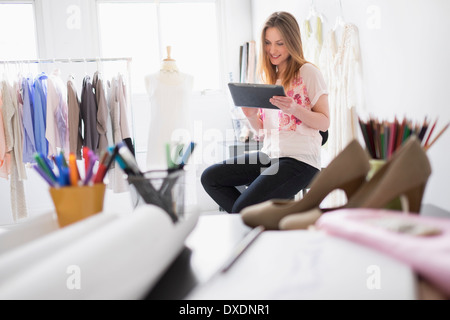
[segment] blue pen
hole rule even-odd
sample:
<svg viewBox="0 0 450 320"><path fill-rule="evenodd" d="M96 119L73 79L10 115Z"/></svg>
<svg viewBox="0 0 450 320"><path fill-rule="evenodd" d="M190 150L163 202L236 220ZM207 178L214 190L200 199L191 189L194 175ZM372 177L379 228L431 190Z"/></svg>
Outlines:
<svg viewBox="0 0 450 320"><path fill-rule="evenodd" d="M69 172L66 170L64 170L63 155L59 154L61 155L57 155L54 157L54 161L57 167L59 172L58 183L61 186L66 186L67 184L68 178L67 180L66 174Z"/></svg>
<svg viewBox="0 0 450 320"><path fill-rule="evenodd" d="M176 161L175 159L174 164L179 166L182 160L183 154L184 144L177 144L175 150L174 158L176 158Z"/></svg>
<svg viewBox="0 0 450 320"><path fill-rule="evenodd" d="M182 158L180 165L181 167L185 165L186 164L194 149L196 145L194 142L191 142L187 149L186 150Z"/></svg>
<svg viewBox="0 0 450 320"><path fill-rule="evenodd" d="M70 176L70 172L68 167L62 167L62 170L63 174L62 174L64 178L64 186L69 186L71 185Z"/></svg>

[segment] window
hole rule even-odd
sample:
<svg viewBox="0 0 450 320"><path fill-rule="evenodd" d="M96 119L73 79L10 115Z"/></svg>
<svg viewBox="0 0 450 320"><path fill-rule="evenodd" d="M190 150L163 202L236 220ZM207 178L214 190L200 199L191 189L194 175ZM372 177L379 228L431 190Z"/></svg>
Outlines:
<svg viewBox="0 0 450 320"><path fill-rule="evenodd" d="M133 64L131 84L134 92L141 92L145 89L143 84L145 75L149 73L149 70L155 70L159 65L158 35L157 18L157 6L153 3L99 3L98 9L98 13L100 40L102 56L107 57L133 57Z"/></svg>
<svg viewBox="0 0 450 320"><path fill-rule="evenodd" d="M176 1L166 2L162 0L155 3L155 1L125 2L99 1L98 6L99 29L101 50L104 57L125 56L133 58L132 82L133 92L138 93L145 92L144 81L145 75L158 71L162 60L167 57L166 46L172 46L171 57L176 60L179 71L190 74L194 77L194 90L219 89L220 83L220 73L217 22L216 17L216 6L214 1Z"/></svg>
<svg viewBox="0 0 450 320"><path fill-rule="evenodd" d="M11 60L25 60L36 59L37 57L36 32L35 27L34 8L32 3L19 3L15 4L11 3L0 3L0 30L4 30L0 38L0 61ZM14 68L22 66L6 65L5 64L3 72L15 72Z"/></svg>

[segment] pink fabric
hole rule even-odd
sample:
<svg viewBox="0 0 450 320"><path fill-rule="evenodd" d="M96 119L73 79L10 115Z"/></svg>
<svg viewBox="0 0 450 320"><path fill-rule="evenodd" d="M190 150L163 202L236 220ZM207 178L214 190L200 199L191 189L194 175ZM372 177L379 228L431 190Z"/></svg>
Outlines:
<svg viewBox="0 0 450 320"><path fill-rule="evenodd" d="M10 173L10 153L7 153L6 141L4 124L3 122L2 105L3 105L1 93L0 91L0 177L3 178L8 179L8 177Z"/></svg>
<svg viewBox="0 0 450 320"><path fill-rule="evenodd" d="M413 214L407 214L396 211L369 209L341 209L323 214L316 223L316 227L332 235L344 238L368 246L385 253L409 265L412 269L450 297L450 218L427 217ZM378 222L381 218L398 218L404 219L408 222L440 228L441 233L437 235L419 236L396 232L371 224L375 218Z"/></svg>

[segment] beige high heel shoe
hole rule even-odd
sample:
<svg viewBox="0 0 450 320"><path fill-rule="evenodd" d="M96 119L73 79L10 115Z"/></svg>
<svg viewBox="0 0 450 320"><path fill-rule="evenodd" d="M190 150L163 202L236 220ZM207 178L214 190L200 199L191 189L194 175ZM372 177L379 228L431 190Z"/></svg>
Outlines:
<svg viewBox="0 0 450 320"><path fill-rule="evenodd" d="M429 160L418 139L413 135L386 163L383 167L379 169L371 179L361 186L348 201L344 208L382 208L395 199L400 197L403 211L413 213L419 213L426 184L431 173L431 166ZM315 209L290 215L280 220L279 229L285 230L294 229L305 229L310 225L314 224L317 219L321 216L322 211L316 207Z"/></svg>
<svg viewBox="0 0 450 320"><path fill-rule="evenodd" d="M330 192L336 189L342 189L346 194L348 200L365 180L370 167L368 153L361 146L357 140L352 140L336 158L331 161L329 165L315 176L310 185L310 189L302 199L298 200L287 200L275 199L271 200L244 208L241 212L241 216L245 224L251 227L255 227L261 225L268 229L277 229L281 219L290 214L306 211L317 207Z"/></svg>

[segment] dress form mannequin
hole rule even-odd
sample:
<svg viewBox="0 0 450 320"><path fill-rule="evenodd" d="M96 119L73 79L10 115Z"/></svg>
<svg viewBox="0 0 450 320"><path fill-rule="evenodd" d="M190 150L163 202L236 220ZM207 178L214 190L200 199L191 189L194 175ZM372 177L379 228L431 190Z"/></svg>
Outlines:
<svg viewBox="0 0 450 320"><path fill-rule="evenodd" d="M167 162L165 150L166 143L189 143L184 139L190 139L190 132L188 116L188 110L192 91L193 81L193 77L179 71L175 60L171 58L171 46L167 47L167 58L162 61L160 72L146 76L145 81L146 88L151 102L151 114L150 118L146 164L148 170L167 168Z"/></svg>

